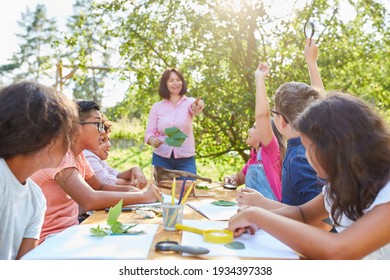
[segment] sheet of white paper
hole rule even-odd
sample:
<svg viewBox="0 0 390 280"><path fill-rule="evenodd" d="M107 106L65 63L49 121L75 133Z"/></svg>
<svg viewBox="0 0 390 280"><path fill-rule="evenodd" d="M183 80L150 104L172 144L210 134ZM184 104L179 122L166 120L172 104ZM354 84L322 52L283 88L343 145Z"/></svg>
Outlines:
<svg viewBox="0 0 390 280"><path fill-rule="evenodd" d="M71 227L46 240L40 245L25 255L22 259L27 260L72 259L78 260L85 259L102 259L106 260L113 259L146 259L148 255L150 246L152 245L153 239L158 227L158 224L139 224L131 230L144 230L147 234L137 235L114 235L98 237L90 235L90 228L98 226L93 224L85 224Z"/></svg>
<svg viewBox="0 0 390 280"><path fill-rule="evenodd" d="M214 199L202 199L204 200L194 201L188 202L187 205L194 209L196 211L203 215L210 220L215 221L225 221L229 220L230 217L237 213L238 206L237 205L231 206L218 206L210 203L218 200Z"/></svg>
<svg viewBox="0 0 390 280"><path fill-rule="evenodd" d="M255 235L245 234L233 240L241 242L245 245L245 249L230 249L225 246L225 244L217 244L205 242L202 235L189 232L183 231L181 245L194 245L207 248L211 251L206 256L242 257L255 258L278 259L298 259L299 257L293 250L286 245L267 233L261 230L258 230ZM212 229L210 228L220 229L227 228L227 222L217 221L193 220L184 220L182 224L202 229Z"/></svg>
<svg viewBox="0 0 390 280"><path fill-rule="evenodd" d="M161 206L161 202L155 202L153 203L134 204L129 204L122 207L131 208L144 207ZM166 203L171 203L172 197L173 196L169 195L163 194L162 198L165 204ZM177 199L175 199L175 202L177 202Z"/></svg>

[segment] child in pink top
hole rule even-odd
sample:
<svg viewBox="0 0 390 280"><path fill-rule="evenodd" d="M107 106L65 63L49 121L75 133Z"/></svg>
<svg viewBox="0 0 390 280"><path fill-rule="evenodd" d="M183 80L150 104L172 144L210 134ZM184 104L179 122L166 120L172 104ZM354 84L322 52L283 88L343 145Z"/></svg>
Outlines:
<svg viewBox="0 0 390 280"><path fill-rule="evenodd" d="M270 197L275 196L276 200L281 201L281 189L281 176L280 151L278 141L275 135L267 146L262 146L257 153L255 147L251 151L250 158L246 164L241 171L245 178L245 182L246 186L251 188L256 189L256 184L260 184L259 179L255 177L247 177L249 168L251 165L262 164L264 168L264 172L273 193Z"/></svg>
<svg viewBox="0 0 390 280"><path fill-rule="evenodd" d="M257 190L266 197L280 202L282 189L281 184L281 165L282 159L285 149L285 143L283 138L276 128L271 120L268 101L265 89L264 78L268 72L268 66L260 63L255 73L256 83L256 103L255 116L256 122L253 127L249 129L246 143L253 147L250 159L241 171L238 173L224 178L224 183L238 186L245 183L246 187Z"/></svg>

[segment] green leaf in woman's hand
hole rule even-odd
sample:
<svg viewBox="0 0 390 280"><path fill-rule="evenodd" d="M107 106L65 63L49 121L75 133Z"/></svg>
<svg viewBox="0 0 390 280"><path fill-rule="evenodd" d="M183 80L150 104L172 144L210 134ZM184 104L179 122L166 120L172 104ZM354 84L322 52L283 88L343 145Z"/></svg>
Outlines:
<svg viewBox="0 0 390 280"><path fill-rule="evenodd" d="M166 143L170 146L176 147L180 147L188 136L182 132L179 128L175 127L165 128L165 133L168 137L165 139L165 143Z"/></svg>

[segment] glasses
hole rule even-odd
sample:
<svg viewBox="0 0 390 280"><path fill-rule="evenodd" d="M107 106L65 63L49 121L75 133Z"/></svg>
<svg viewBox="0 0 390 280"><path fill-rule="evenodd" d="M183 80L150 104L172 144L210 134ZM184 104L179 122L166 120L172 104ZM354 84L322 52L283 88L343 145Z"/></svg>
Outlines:
<svg viewBox="0 0 390 280"><path fill-rule="evenodd" d="M98 131L102 133L105 132L104 125L102 122L80 122L81 125L89 124L93 124L96 125Z"/></svg>
<svg viewBox="0 0 390 280"><path fill-rule="evenodd" d="M269 110L273 115L274 118L276 116L274 115L279 115L284 119L286 123L289 123L287 119L280 113L272 109L269 109Z"/></svg>

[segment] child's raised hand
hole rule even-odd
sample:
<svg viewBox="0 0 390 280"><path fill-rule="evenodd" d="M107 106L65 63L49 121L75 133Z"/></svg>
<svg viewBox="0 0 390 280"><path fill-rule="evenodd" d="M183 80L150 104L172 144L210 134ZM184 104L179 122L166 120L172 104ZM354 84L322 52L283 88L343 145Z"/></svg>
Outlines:
<svg viewBox="0 0 390 280"><path fill-rule="evenodd" d="M267 64L265 63L260 62L255 72L255 76L257 80L259 78L264 78L268 75L269 71L269 68Z"/></svg>
<svg viewBox="0 0 390 280"><path fill-rule="evenodd" d="M319 54L318 48L316 44L314 39L307 38L306 41L304 52L304 55L307 63L314 62L316 62L318 58L318 52Z"/></svg>

